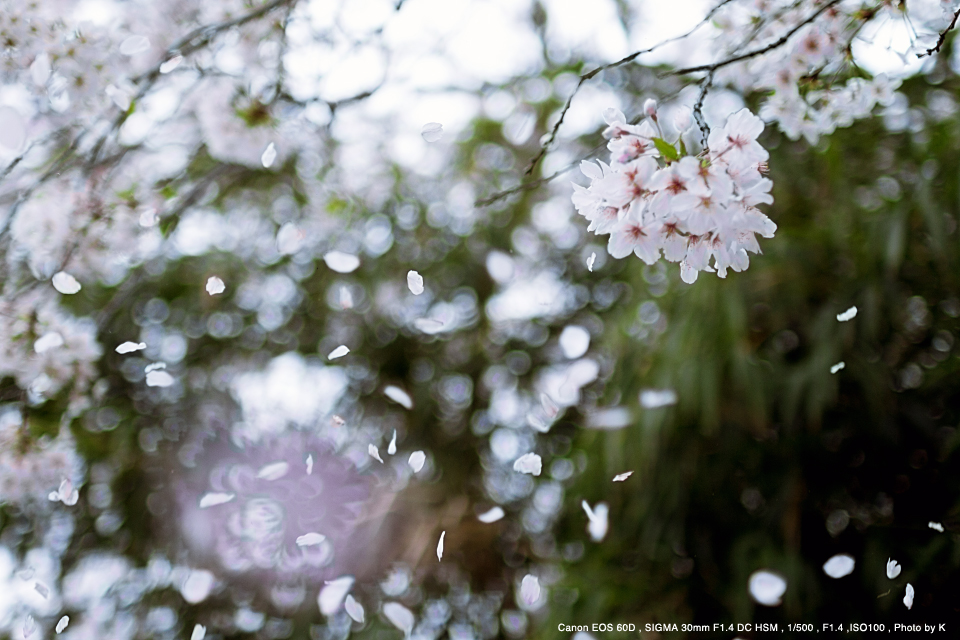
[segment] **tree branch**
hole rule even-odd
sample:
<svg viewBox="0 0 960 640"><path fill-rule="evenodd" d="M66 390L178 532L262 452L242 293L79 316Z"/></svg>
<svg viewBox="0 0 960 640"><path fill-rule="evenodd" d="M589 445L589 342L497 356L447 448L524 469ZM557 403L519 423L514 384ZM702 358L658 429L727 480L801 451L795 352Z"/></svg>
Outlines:
<svg viewBox="0 0 960 640"><path fill-rule="evenodd" d="M562 108L559 119L552 128L547 139L543 144L541 149L528 166L524 173L525 176L530 176L556 139L556 137L574 98L584 83L603 71L621 66L631 62L641 55L652 52L665 45L688 37L709 21L718 10L734 0L722 0L713 7L699 23L686 33L665 40L647 49L637 51L617 61L600 66L586 74L581 75L578 83Z"/></svg>
<svg viewBox="0 0 960 640"><path fill-rule="evenodd" d="M928 49L922 53L918 53L917 57L922 59L935 53L939 52L946 39L948 33L954 29L960 16L960 7L954 14L951 22L940 34L937 42L934 47Z"/></svg>

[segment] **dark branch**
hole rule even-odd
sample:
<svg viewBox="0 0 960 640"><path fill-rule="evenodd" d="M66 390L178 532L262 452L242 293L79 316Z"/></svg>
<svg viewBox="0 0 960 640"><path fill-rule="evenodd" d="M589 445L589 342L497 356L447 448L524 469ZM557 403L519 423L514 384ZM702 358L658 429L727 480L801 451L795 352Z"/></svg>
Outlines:
<svg viewBox="0 0 960 640"><path fill-rule="evenodd" d="M711 19L720 9L734 0L722 0L717 5L713 7L699 23L686 33L663 41L647 49L637 51L615 62L602 65L591 71L580 76L578 83L562 108L559 119L552 128L547 138L542 145L541 149L528 166L524 173L525 176L530 176L556 139L556 137L574 98L584 83L603 71L621 66L631 62L641 55L652 52L665 45L688 37Z"/></svg>
<svg viewBox="0 0 960 640"><path fill-rule="evenodd" d="M940 33L940 34L937 42L934 47L927 49L926 52L917 54L917 58L923 58L939 52L946 39L948 33L954 29L960 16L960 8L954 13L951 23Z"/></svg>
<svg viewBox="0 0 960 640"><path fill-rule="evenodd" d="M714 72L710 71L701 82L701 89L697 100L693 108L693 115L701 132L702 140L702 147L706 150L708 146L707 142L710 134L710 128L703 116L702 110L706 96L713 82Z"/></svg>
<svg viewBox="0 0 960 640"><path fill-rule="evenodd" d="M684 68L673 71L666 75L681 75L700 72L712 72L738 62L765 54L784 45L801 29L814 21L827 10L840 3L842 0L831 0L791 29L777 40L762 47L748 51L742 54L736 55L714 63Z"/></svg>

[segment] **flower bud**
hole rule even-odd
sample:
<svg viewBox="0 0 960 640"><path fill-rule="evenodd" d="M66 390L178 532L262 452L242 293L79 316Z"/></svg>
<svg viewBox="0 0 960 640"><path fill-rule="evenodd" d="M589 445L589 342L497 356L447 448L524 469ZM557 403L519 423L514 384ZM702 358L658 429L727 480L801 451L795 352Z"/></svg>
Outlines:
<svg viewBox="0 0 960 640"><path fill-rule="evenodd" d="M646 115L656 120L657 118L657 104L656 100L652 99L647 99L644 104L643 108Z"/></svg>

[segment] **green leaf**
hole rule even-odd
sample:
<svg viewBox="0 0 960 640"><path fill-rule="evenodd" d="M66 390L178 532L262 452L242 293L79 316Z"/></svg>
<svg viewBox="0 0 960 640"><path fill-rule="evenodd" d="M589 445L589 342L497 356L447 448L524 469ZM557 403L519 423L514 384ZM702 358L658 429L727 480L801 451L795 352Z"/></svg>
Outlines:
<svg viewBox="0 0 960 640"><path fill-rule="evenodd" d="M660 153L667 161L675 161L679 159L679 153L674 145L667 142L661 138L653 138L653 142Z"/></svg>

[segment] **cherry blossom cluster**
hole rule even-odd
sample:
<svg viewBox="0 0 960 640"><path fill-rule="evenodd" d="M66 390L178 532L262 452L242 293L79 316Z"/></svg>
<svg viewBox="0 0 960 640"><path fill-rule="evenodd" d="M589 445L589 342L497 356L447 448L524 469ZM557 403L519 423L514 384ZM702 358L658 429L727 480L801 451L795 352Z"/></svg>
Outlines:
<svg viewBox="0 0 960 640"><path fill-rule="evenodd" d="M762 105L759 114L766 122L775 122L788 137L795 140L803 137L812 144L821 136L869 116L876 105L889 106L901 81L880 74L868 79L852 64L851 45L855 39L869 40L876 31L892 22L902 22L908 18L922 28L927 37L917 37L907 51L897 51L905 60L925 51L936 38L937 32L948 24L955 9L953 1L909 3L909 14L892 3L882 3L874 7L866 7L860 2L826 2L798 3L791 0L751 0L725 4L717 14L713 23L721 30L717 40L718 59L731 58L775 43L796 29L784 45L719 69L714 81L736 87L743 92L764 92L771 95Z"/></svg>
<svg viewBox="0 0 960 640"><path fill-rule="evenodd" d="M746 108L730 116L724 127L710 132L707 151L696 156L686 155L683 143L672 145L661 137L655 102L649 99L644 107L648 117L638 125L628 124L620 111L610 108L603 114L608 126L604 132L611 154L610 163L583 161L581 171L592 181L588 188L574 185L573 201L579 213L590 222L588 229L599 235L610 235L607 249L611 256L620 259L632 253L651 266L662 257L671 262L679 262L682 280L693 284L700 271L714 272L725 278L728 269L741 272L749 266L748 252L760 253L756 234L772 238L777 226L755 206L772 203L770 180L762 175L769 153L756 141L765 124Z"/></svg>

